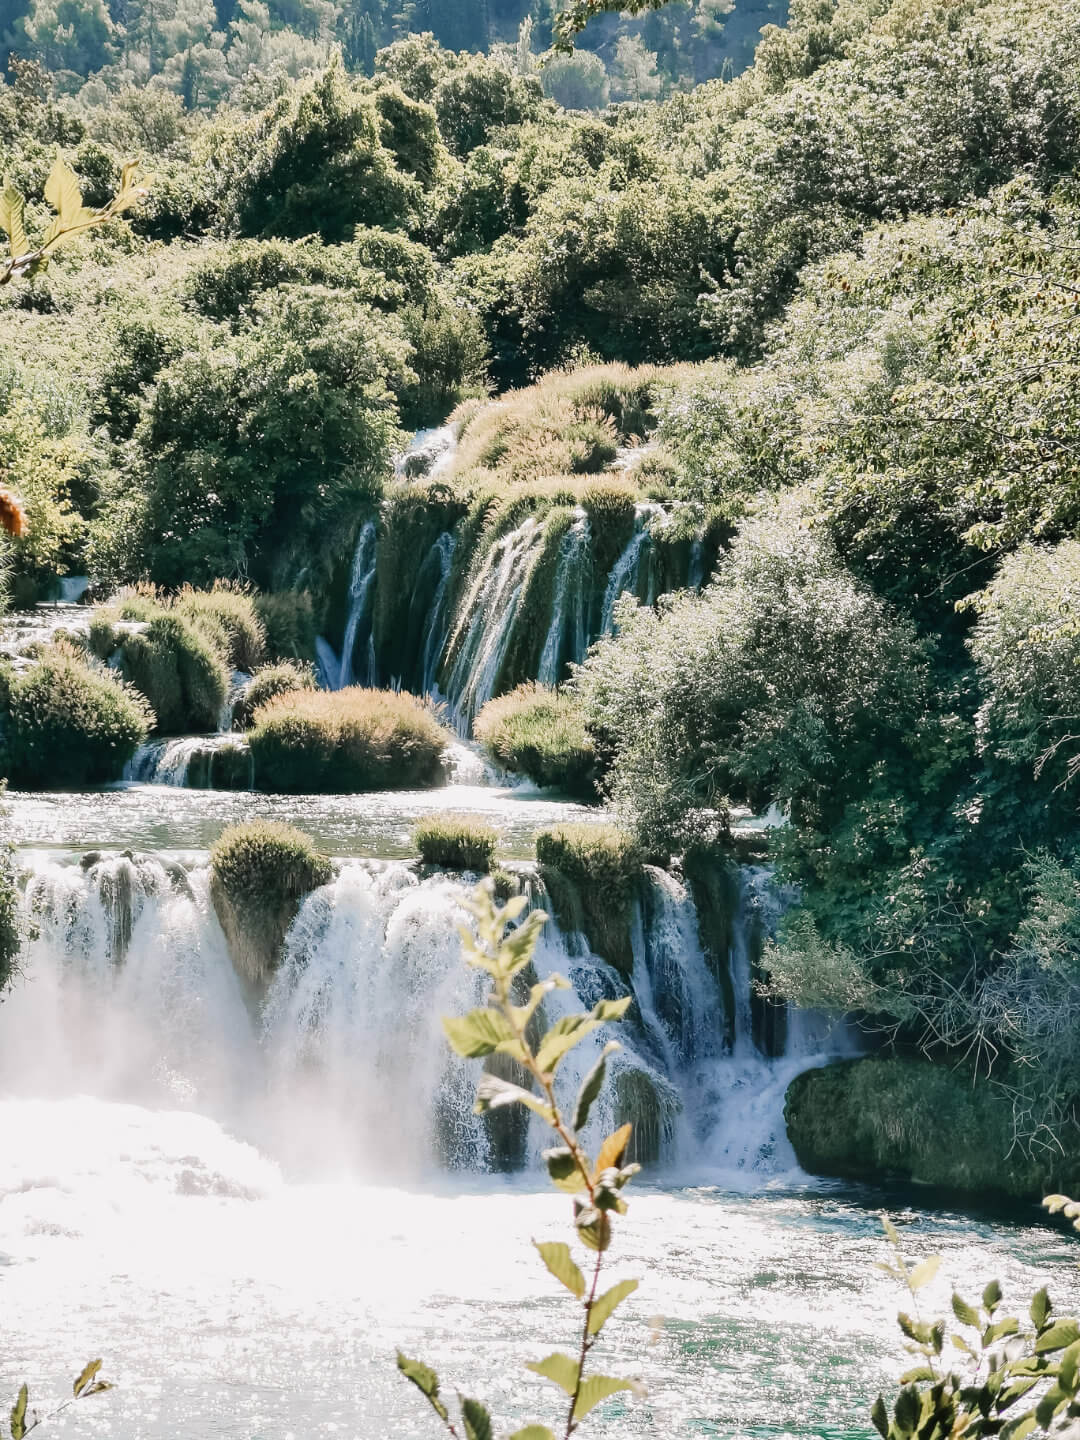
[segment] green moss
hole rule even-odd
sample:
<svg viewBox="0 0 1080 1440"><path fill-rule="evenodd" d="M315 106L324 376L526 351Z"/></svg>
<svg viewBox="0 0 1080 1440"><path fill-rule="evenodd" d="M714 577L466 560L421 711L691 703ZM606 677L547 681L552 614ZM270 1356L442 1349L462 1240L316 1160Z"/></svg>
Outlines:
<svg viewBox="0 0 1080 1440"><path fill-rule="evenodd" d="M673 1138L675 1125L681 1106L678 1094L670 1084L652 1072L636 1068L618 1070L613 1080L615 1096L615 1122L618 1127L629 1122L633 1127L627 1158L640 1164L657 1164Z"/></svg>
<svg viewBox="0 0 1080 1440"><path fill-rule="evenodd" d="M497 832L480 817L450 812L431 814L418 822L413 831L413 841L424 863L452 870L465 870L488 873L497 843Z"/></svg>
<svg viewBox="0 0 1080 1440"><path fill-rule="evenodd" d="M196 628L204 627L216 643L219 635L223 637L226 651L225 659L232 669L251 673L266 657L266 634L252 595L244 590L219 582L209 591L185 587L177 598L175 610L193 623Z"/></svg>
<svg viewBox="0 0 1080 1440"><path fill-rule="evenodd" d="M924 1060L875 1058L845 1062L802 1074L789 1086L785 1112L789 1134L800 1163L810 1172L862 1179L894 1173L921 1182L973 1192L995 1191L1027 1199L1080 1185L1080 1134L1075 1129L1063 1153L1046 1148L1028 1156L1014 1141L1013 1110L1007 1097L966 1070Z"/></svg>
<svg viewBox="0 0 1080 1440"><path fill-rule="evenodd" d="M536 838L536 852L541 874L561 928L582 931L594 953L607 961L627 979L633 971L632 926L633 905L641 875L641 857L630 837L613 826L602 824L568 824L539 832Z"/></svg>
<svg viewBox="0 0 1080 1440"><path fill-rule="evenodd" d="M144 633L119 636L121 674L148 699L157 719L156 732L165 735L216 731L228 690L230 677L225 659L203 630L179 613L163 612L151 619Z"/></svg>
<svg viewBox="0 0 1080 1440"><path fill-rule="evenodd" d="M297 662L285 660L258 667L244 692L235 714L235 722L242 728L247 728L256 710L278 695L314 689L315 683L314 676L310 668Z"/></svg>
<svg viewBox="0 0 1080 1440"><path fill-rule="evenodd" d="M425 703L406 693L351 688L337 692L301 691L279 695L262 706L255 714L249 741L253 758L256 789L283 793L352 793L384 789L404 789L437 784L441 777L441 756L450 738Z"/></svg>
<svg viewBox="0 0 1080 1440"><path fill-rule="evenodd" d="M119 779L128 760L146 737L154 718L144 698L124 683L114 672L90 666L73 650L61 644L45 651L37 664L10 682L7 734L9 773L12 784L20 788L70 789Z"/></svg>
<svg viewBox="0 0 1080 1440"><path fill-rule="evenodd" d="M253 986L268 982L280 960L283 943L305 895L333 879L333 865L303 832L287 825L262 820L231 827L223 832L210 854L211 897L239 976Z"/></svg>
<svg viewBox="0 0 1080 1440"><path fill-rule="evenodd" d="M527 684L484 705L474 723L474 735L495 764L514 773L524 774L540 786L553 787L585 800L595 798L595 755L592 741L586 732L583 713L569 696L537 685Z"/></svg>
<svg viewBox="0 0 1080 1440"><path fill-rule="evenodd" d="M311 595L306 591L285 590L255 595L254 600L255 612L263 627L267 662L272 663L289 659L312 665L315 660L316 629Z"/></svg>
<svg viewBox="0 0 1080 1440"><path fill-rule="evenodd" d="M581 503L589 519L591 536L594 575L601 594L610 571L632 536L635 522L636 488L627 482L615 479L591 482L582 493Z"/></svg>

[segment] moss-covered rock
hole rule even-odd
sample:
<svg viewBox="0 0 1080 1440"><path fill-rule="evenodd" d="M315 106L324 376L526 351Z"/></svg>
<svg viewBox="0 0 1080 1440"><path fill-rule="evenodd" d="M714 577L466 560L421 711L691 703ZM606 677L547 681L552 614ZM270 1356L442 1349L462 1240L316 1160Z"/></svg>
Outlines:
<svg viewBox="0 0 1080 1440"><path fill-rule="evenodd" d="M489 871L497 843L497 833L482 817L452 812L441 812L424 817L414 828L413 839L423 863L446 869L472 871L485 874Z"/></svg>
<svg viewBox="0 0 1080 1440"><path fill-rule="evenodd" d="M526 776L538 785L555 788L581 799L595 799L595 753L593 741L586 731L583 712L571 697L531 682L485 704L474 722L474 735L493 762L502 769Z"/></svg>
<svg viewBox="0 0 1080 1440"><path fill-rule="evenodd" d="M618 1126L630 1122L633 1127L627 1158L643 1165L658 1164L674 1136L676 1122L681 1109L681 1103L676 1089L661 1076L651 1071L636 1067L627 1067L616 1072L613 1080L615 1095L615 1121Z"/></svg>
<svg viewBox="0 0 1080 1440"><path fill-rule="evenodd" d="M441 756L450 738L427 705L407 693L349 688L335 692L305 690L276 696L255 712L249 741L254 763L255 788L280 793L355 793L383 789L404 789L437 784L441 777Z"/></svg>
<svg viewBox="0 0 1080 1440"><path fill-rule="evenodd" d="M1074 1130L1065 1154L1047 1149L1030 1155L1014 1142L1012 1106L1009 1100L985 1081L974 1078L969 1071L918 1059L870 1058L836 1064L799 1075L788 1089L785 1113L789 1135L801 1166L814 1173L866 1180L891 1175L970 1192L997 1192L1021 1198L1038 1198L1048 1191L1080 1187L1080 1134Z"/></svg>
<svg viewBox="0 0 1080 1440"><path fill-rule="evenodd" d="M19 788L70 789L119 779L128 760L146 737L155 717L143 696L122 681L113 671L87 664L82 656L65 644L46 649L37 662L20 675L6 679L7 713L4 736L8 774L12 785Z"/></svg>
<svg viewBox="0 0 1080 1440"><path fill-rule="evenodd" d="M262 820L229 827L214 845L210 855L211 897L238 974L250 987L265 986L279 964L284 940L306 894L332 880L333 865L303 832L287 825Z"/></svg>
<svg viewBox="0 0 1080 1440"><path fill-rule="evenodd" d="M634 902L641 877L642 859L631 837L614 826L603 824L568 824L539 832L536 838L536 853L541 875L561 929L583 932L594 954L608 961L625 979L633 972L632 918Z"/></svg>

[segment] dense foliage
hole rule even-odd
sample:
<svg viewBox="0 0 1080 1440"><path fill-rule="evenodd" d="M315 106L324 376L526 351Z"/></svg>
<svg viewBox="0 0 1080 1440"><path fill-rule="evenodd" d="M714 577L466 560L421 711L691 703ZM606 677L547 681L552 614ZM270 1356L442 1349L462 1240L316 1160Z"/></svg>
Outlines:
<svg viewBox="0 0 1080 1440"><path fill-rule="evenodd" d="M582 709L568 697L541 686L526 684L484 706L474 721L474 734L495 764L508 771L523 774L540 786L552 787L589 800L594 794L595 759L593 742L586 733Z"/></svg>
<svg viewBox="0 0 1080 1440"><path fill-rule="evenodd" d="M423 863L447 869L473 871L483 874L490 870L498 839L495 829L481 817L451 812L435 812L418 822L413 831L413 840Z"/></svg>

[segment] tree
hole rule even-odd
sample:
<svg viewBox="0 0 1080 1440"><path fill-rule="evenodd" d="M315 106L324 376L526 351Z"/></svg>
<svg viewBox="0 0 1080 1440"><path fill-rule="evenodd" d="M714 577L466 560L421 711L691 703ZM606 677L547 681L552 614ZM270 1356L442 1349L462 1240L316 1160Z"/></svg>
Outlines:
<svg viewBox="0 0 1080 1440"><path fill-rule="evenodd" d="M654 99L659 95L662 83L657 70L657 56L647 50L638 36L622 35L616 43L615 66L619 78L616 98L639 102Z"/></svg>

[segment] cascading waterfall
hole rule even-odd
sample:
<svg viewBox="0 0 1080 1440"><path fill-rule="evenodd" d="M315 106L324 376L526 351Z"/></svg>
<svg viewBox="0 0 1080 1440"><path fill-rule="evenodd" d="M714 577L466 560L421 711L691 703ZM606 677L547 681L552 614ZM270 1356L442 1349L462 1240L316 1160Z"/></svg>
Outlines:
<svg viewBox="0 0 1080 1440"><path fill-rule="evenodd" d="M457 440L456 432L452 426L446 425L439 427L420 430L415 435L406 450L395 459L394 466L395 478L408 480L434 477L449 467L452 462Z"/></svg>
<svg viewBox="0 0 1080 1440"><path fill-rule="evenodd" d="M647 560L651 544L650 523L665 512L659 504L642 502L636 505L633 534L611 570L603 600L600 634L611 634L615 627L615 607L625 593L638 594L640 590L641 567ZM650 584L650 593L645 597L650 604L655 598Z"/></svg>
<svg viewBox="0 0 1080 1440"><path fill-rule="evenodd" d="M584 510L576 510L573 522L561 543L555 578L552 617L543 648L536 678L542 685L556 685L567 662L578 664L584 659L589 640L588 623L587 561L590 539L588 520Z"/></svg>
<svg viewBox="0 0 1080 1440"><path fill-rule="evenodd" d="M0 1088L28 1082L31 1093L75 1094L194 1109L212 1115L302 1173L343 1168L363 1173L378 1153L377 1171L414 1175L434 1166L483 1170L499 1163L493 1147L503 1143L471 1109L476 1067L454 1058L443 1040L439 1017L468 1009L482 998L482 980L463 965L456 930L469 877L420 873L406 862L344 861L333 883L307 897L290 931L281 964L264 994L252 995L238 981L211 901L205 860L91 854L78 863L31 855L24 904L29 928L23 975L0 1010ZM677 878L647 868L633 929L634 964L629 982L591 952L582 937L548 923L534 959L538 979L561 971L572 985L545 1000L546 1020L630 990L636 1003L617 1033L623 1047L611 1061L609 1086L590 1123L590 1140L633 1118L644 1157L755 1183L798 1171L783 1128L783 1094L796 1072L852 1051L845 1029L830 1031L826 1017L790 1015L784 1055L768 1058L754 1044L750 988L753 935L779 903L764 869L742 871L731 958L735 1044L727 1045L721 990L702 951L693 899ZM609 1033L589 1037L564 1064L558 1083L567 1103ZM548 1138L531 1121L518 1158L536 1157ZM534 900L545 899L534 877Z"/></svg>
<svg viewBox="0 0 1080 1440"><path fill-rule="evenodd" d="M369 520L362 527L355 548L349 587L349 606L340 658L322 636L316 642L320 679L325 688L337 690L356 684L374 685L376 670L370 612L376 568L377 529L374 520ZM365 662L360 672L356 670L354 656L358 645L363 645L363 633L366 628Z"/></svg>
<svg viewBox="0 0 1080 1440"><path fill-rule="evenodd" d="M123 779L127 782L199 789L252 788L251 761L241 736L228 733L214 735L192 736L151 741L139 747L124 769ZM220 774L221 757L225 754L238 757L245 776L237 783L235 771L224 784L225 777Z"/></svg>
<svg viewBox="0 0 1080 1440"><path fill-rule="evenodd" d="M440 663L449 637L450 618L447 612L447 601L456 541L451 532L443 532L435 542L429 554L429 562L438 565L439 578L424 626L421 690L423 694L436 695L438 688L437 682Z"/></svg>
<svg viewBox="0 0 1080 1440"><path fill-rule="evenodd" d="M514 530L502 537L491 546L469 590L463 612L468 617L466 630L460 640L453 636L450 643L456 649L447 686L448 695L460 725L467 726L482 706L493 696L501 667L512 632L520 597L531 567L539 553L544 527L531 515Z"/></svg>

